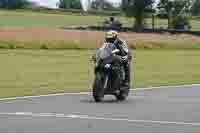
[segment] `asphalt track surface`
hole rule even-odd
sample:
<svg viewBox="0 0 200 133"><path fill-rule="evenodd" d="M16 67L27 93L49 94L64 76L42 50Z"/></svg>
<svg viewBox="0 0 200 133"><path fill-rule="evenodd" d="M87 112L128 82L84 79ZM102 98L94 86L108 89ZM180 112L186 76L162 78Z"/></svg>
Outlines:
<svg viewBox="0 0 200 133"><path fill-rule="evenodd" d="M142 90L132 91L127 101L121 102L116 102L114 98L111 96L106 97L104 102L95 104L90 94L69 94L54 96L21 98L13 100L0 100L0 133L103 133L101 132L109 133L163 133L200 133L200 85L193 85L195 86L171 87L161 88L146 90Z"/></svg>

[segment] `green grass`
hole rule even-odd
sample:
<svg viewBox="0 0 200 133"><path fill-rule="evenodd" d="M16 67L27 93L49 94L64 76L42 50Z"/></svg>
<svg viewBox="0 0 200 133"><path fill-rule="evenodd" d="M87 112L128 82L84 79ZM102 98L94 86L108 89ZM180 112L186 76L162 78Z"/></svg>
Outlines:
<svg viewBox="0 0 200 133"><path fill-rule="evenodd" d="M74 14L70 13L72 14L66 12L66 14L62 13L56 13L55 11L55 14L51 13L44 13L33 11L35 12L29 11L20 10L14 11L0 10L0 27L38 27L53 28L57 28L69 26L73 26L92 25L101 25L105 18L109 18L105 16L86 15ZM129 27L133 25L133 20L134 19L121 16L122 17L118 16L117 19L118 19L122 22L124 26L129 26ZM161 27L166 28L167 26L167 20L156 19L155 22L156 28L160 28ZM196 19L191 19L192 30L200 31L200 21ZM147 23L148 27L151 27L151 19L147 19Z"/></svg>
<svg viewBox="0 0 200 133"><path fill-rule="evenodd" d="M54 28L58 28L68 26L73 26L92 25L99 25L103 22L105 18L108 18L105 16L85 15L73 14L57 14L43 13L39 13L27 11L28 12L22 11L10 11L0 10L0 19L1 19L0 23L0 27L39 27ZM123 17L118 17L119 20L123 22L123 24L128 25L132 23L132 19Z"/></svg>
<svg viewBox="0 0 200 133"><path fill-rule="evenodd" d="M0 70L1 75L0 78L0 97L9 97L31 95L47 94L52 93L65 92L69 92L90 91L91 87L93 65L89 61L89 57L95 51L83 50L21 50L0 50L1 69ZM137 50L133 52L135 58L132 65L132 79L133 77L132 87L144 87L166 85L178 85L185 84L200 83L200 72L199 70L200 66L200 62L198 61L200 57L200 52L197 50Z"/></svg>

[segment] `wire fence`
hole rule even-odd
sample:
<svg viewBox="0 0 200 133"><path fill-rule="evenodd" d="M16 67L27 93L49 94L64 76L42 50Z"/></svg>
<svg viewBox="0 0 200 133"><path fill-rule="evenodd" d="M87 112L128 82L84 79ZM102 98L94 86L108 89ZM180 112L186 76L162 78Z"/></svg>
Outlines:
<svg viewBox="0 0 200 133"><path fill-rule="evenodd" d="M153 28L158 29L167 29L168 27L168 20L166 19L155 18L154 20L154 24L153 21L153 19L149 18L146 20L146 23L148 28L152 28L153 30ZM200 19L196 19L194 18L190 20L190 23L191 27L190 31L199 31L200 33Z"/></svg>

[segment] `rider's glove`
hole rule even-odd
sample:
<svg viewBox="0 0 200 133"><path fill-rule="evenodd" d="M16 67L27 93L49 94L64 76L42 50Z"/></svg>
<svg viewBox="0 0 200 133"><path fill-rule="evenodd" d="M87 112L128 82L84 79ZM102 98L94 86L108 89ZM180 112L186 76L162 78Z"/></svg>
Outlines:
<svg viewBox="0 0 200 133"><path fill-rule="evenodd" d="M122 62L127 62L128 60L128 56L122 56L121 58Z"/></svg>

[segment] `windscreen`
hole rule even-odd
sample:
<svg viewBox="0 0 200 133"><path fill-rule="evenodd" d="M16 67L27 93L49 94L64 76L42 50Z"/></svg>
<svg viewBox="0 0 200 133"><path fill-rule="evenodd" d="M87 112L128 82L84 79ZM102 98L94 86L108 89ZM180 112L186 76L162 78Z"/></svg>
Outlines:
<svg viewBox="0 0 200 133"><path fill-rule="evenodd" d="M104 59L110 56L111 56L112 52L112 51L116 49L115 45L110 43L104 43L104 45L98 50L96 54L96 58L97 60Z"/></svg>

